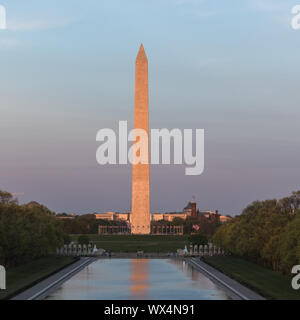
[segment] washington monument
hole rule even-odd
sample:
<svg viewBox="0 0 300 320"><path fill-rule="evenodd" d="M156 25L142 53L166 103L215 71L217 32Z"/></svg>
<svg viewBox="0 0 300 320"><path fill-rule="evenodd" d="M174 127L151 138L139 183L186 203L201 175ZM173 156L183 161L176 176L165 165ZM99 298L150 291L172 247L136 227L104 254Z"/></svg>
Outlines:
<svg viewBox="0 0 300 320"><path fill-rule="evenodd" d="M150 234L151 229L150 224L150 201L149 178L149 142L147 138L147 145L143 147L146 148L148 152L148 164L136 163L135 165L133 161L132 172L132 197L130 221L131 223L131 234ZM148 86L148 61L143 45L141 45L136 59L135 72L135 93L134 116L134 129L143 129L149 135ZM139 151L133 153L133 159L139 156Z"/></svg>

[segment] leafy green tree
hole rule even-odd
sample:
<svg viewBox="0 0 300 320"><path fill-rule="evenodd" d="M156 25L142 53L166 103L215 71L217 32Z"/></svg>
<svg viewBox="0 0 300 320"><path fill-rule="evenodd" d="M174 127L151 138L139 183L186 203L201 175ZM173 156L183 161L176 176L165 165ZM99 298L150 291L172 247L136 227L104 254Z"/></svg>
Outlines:
<svg viewBox="0 0 300 320"><path fill-rule="evenodd" d="M78 238L78 243L82 245L85 245L83 244L88 245L90 242L90 240L88 235L80 235Z"/></svg>
<svg viewBox="0 0 300 320"><path fill-rule="evenodd" d="M72 240L70 235L68 234L64 234L63 237L64 244L69 245L70 244Z"/></svg>
<svg viewBox="0 0 300 320"><path fill-rule="evenodd" d="M196 234L194 235L190 235L188 238L189 242L193 244L194 245L206 245L208 242L208 240L206 236L201 234Z"/></svg>
<svg viewBox="0 0 300 320"><path fill-rule="evenodd" d="M49 210L45 211L45 207L35 206L19 206L16 202L12 201L0 206L0 264L2 264L9 268L28 261L53 253L55 249L63 244L63 234L59 224L55 218L51 215Z"/></svg>
<svg viewBox="0 0 300 320"><path fill-rule="evenodd" d="M284 269L288 272L293 265L300 264L300 215L298 215L288 223L281 234L280 241L280 246L279 246L281 262Z"/></svg>
<svg viewBox="0 0 300 320"><path fill-rule="evenodd" d="M245 258L254 262L262 264L275 270L283 269L287 270L298 261L300 244L300 230L298 202L299 192L293 192L292 196L277 200L276 199L261 201L256 201L245 208L240 216L235 217L230 221L219 227L214 235L213 240L215 244L224 248L231 253Z"/></svg>
<svg viewBox="0 0 300 320"><path fill-rule="evenodd" d="M13 197L14 196L10 193L6 191L0 190L0 205L6 205L13 204L17 204L17 199Z"/></svg>
<svg viewBox="0 0 300 320"><path fill-rule="evenodd" d="M293 192L291 197L292 201L293 208L295 211L299 209L300 209L300 190L298 191Z"/></svg>
<svg viewBox="0 0 300 320"><path fill-rule="evenodd" d="M101 219L96 219L95 215L93 214L86 214L84 215L77 216L73 219L60 219L60 223L64 232L68 234L97 234L98 232L98 225L111 226L125 226L127 225L125 221L112 221Z"/></svg>

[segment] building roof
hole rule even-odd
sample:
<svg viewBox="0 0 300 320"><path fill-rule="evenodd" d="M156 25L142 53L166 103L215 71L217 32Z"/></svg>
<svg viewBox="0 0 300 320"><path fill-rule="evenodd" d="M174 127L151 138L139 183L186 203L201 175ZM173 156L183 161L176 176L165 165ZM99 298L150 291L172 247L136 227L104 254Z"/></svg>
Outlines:
<svg viewBox="0 0 300 320"><path fill-rule="evenodd" d="M190 202L189 201L186 207L184 207L184 210L192 209L192 203Z"/></svg>

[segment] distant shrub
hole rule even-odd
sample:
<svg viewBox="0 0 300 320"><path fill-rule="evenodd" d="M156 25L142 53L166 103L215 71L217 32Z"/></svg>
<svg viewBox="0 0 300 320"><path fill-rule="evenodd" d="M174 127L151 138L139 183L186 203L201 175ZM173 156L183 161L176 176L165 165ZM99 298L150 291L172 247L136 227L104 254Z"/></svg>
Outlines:
<svg viewBox="0 0 300 320"><path fill-rule="evenodd" d="M192 243L194 245L204 245L208 243L208 240L206 236L201 234L196 234L194 235L190 235L188 239L190 243Z"/></svg>
<svg viewBox="0 0 300 320"><path fill-rule="evenodd" d="M71 238L69 234L64 234L63 236L64 244L69 245L71 242Z"/></svg>
<svg viewBox="0 0 300 320"><path fill-rule="evenodd" d="M78 238L78 243L82 245L86 244L85 245L89 244L90 240L89 236L87 235L80 235Z"/></svg>

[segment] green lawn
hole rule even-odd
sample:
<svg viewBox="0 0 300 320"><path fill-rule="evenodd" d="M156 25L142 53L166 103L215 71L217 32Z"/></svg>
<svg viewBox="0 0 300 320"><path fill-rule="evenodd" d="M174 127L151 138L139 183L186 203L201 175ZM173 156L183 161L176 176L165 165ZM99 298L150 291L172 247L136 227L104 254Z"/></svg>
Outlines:
<svg viewBox="0 0 300 320"><path fill-rule="evenodd" d="M76 261L78 259L71 257L60 257L51 256L47 257L44 257L8 270L6 274L6 284L7 290L0 290L0 299L7 299L24 290L28 288L66 266Z"/></svg>
<svg viewBox="0 0 300 320"><path fill-rule="evenodd" d="M247 286L268 299L291 300L300 300L300 290L294 290L291 286L291 277L284 275L280 272L276 272L258 265L239 258L228 256L214 256L212 257L205 257L205 262L226 274L241 283Z"/></svg>
<svg viewBox="0 0 300 320"><path fill-rule="evenodd" d="M171 235L167 236L153 235L95 235L89 235L90 240L100 248L114 252L135 252L141 250L148 253L167 252L176 252L176 250L180 248L183 249L185 245L188 245L188 236L181 236ZM76 241L79 235L72 235L72 240Z"/></svg>

